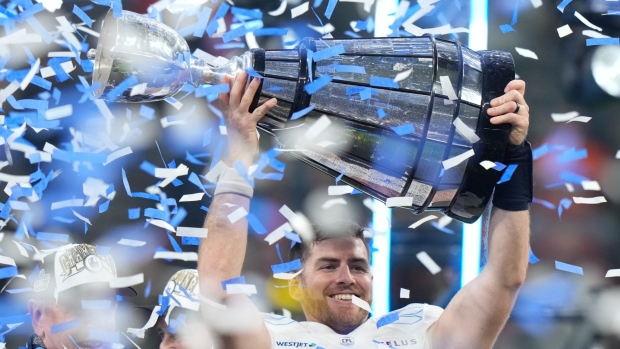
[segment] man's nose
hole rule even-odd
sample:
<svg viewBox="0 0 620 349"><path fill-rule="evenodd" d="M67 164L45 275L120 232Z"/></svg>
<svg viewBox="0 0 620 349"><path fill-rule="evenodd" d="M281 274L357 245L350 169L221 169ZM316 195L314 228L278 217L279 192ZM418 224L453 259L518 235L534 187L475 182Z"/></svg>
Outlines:
<svg viewBox="0 0 620 349"><path fill-rule="evenodd" d="M167 333L166 333L160 344L159 349L181 349L180 344L177 340L176 337L172 336Z"/></svg>
<svg viewBox="0 0 620 349"><path fill-rule="evenodd" d="M356 283L355 282L355 280L353 276L349 267L348 266L344 266L340 268L338 276L338 281L339 283L343 283L348 285Z"/></svg>

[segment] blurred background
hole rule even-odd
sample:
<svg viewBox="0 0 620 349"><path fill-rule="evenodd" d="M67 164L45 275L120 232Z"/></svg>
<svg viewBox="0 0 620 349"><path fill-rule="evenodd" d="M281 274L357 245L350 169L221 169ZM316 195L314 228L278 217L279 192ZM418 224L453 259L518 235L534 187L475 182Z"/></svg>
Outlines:
<svg viewBox="0 0 620 349"><path fill-rule="evenodd" d="M526 99L530 108L530 141L535 152L535 201L532 205L531 265L511 318L497 343L496 348L620 348L620 290L617 278L606 276L608 270L620 268L619 240L620 168L620 48L616 38L620 35L619 2L601 0L552 2L530 1L492 1L488 3L488 49L507 51L513 55L518 76L527 82ZM195 267L195 262L152 258L156 251L197 252L196 240L181 238L147 222L148 208L164 210L175 226L200 227L207 213L213 186L195 175L204 174L221 154L220 120L208 97L195 97L192 89L185 89L175 97L181 104L158 102L144 105L107 103L114 119L108 121L87 95L92 69L72 58L72 71L32 82L28 89L13 92L14 100L44 100L45 107L21 109L10 99L2 104L3 138L17 137L23 145L43 150L47 144L72 152L86 152L95 158L104 149L131 149L130 153L109 162L92 163L72 157L45 161L3 145L1 174L30 177L30 185L15 186L11 180L3 180L2 204L22 198L27 208L15 204L1 211L0 254L15 259L21 274L29 275L32 265L15 247L20 241L44 250L69 242L83 242L110 247L121 277L144 273L144 283L134 286L139 297L122 300L120 331L132 307L157 305L157 296L176 269ZM220 35L193 37L191 29L203 7L220 8L222 1L122 1L123 9L152 16L183 33L191 48L229 59L254 47L269 49L292 48L301 37L320 38L326 30L335 38L374 36L374 25L388 26L396 17L395 10L380 20L376 16L381 0L337 1L330 18L324 15L331 1L309 0L308 10L293 19L290 10L306 3L299 0L235 0L233 8L261 10L264 28L288 28L286 36L244 36L225 44ZM456 221L434 221L410 230L409 225L437 211L416 215L404 209L392 209L387 294L389 311L415 301L445 306L461 285L463 224ZM373 213L364 202L364 193L343 197L347 203L325 209L320 207L329 199L327 188L336 180L282 153L278 157L286 166L282 180L257 180L251 211L269 233L287 221L278 211L284 204L313 221L346 217L372 228ZM5 90L14 79L21 80L39 57L42 67L57 66L66 60L48 56L48 52L67 51L58 35L45 43L3 39L20 29L41 34L27 18L32 16L53 36L61 22L55 18L62 16L79 27L82 20L75 15L74 6L81 8L94 22L91 30L97 33L110 1L47 1L59 5L52 13L31 0L1 2L0 87ZM270 266L286 260L290 241L278 243L278 249L263 242L264 232L251 229L246 262L245 281L258 287L254 300L263 312L290 313L297 319L303 319L299 306L289 298L285 282L272 278ZM472 10L469 0L442 0L435 2L389 2L408 17L423 5L435 8L415 23L423 29L449 24L451 28L469 27ZM25 314L27 293L11 292L11 278L0 279L0 332L10 349L24 345L32 325L8 326L1 318ZM190 175L159 189L150 167L176 167L182 163L189 167ZM44 110L72 104L72 115L56 120L40 118ZM78 29L76 36L83 44L81 60L86 60L85 52L97 44L96 34ZM414 256L425 250L442 269L434 275ZM97 197L96 204L55 208L54 203ZM607 202L595 205L576 205L571 198L604 196ZM556 261L582 267L583 276L556 269ZM553 114L591 117L587 122L554 121ZM147 192L168 200L156 201L128 196L128 192ZM271 136L261 135L261 150L266 151L277 145ZM178 202L183 195L204 192L202 201ZM227 29L240 19L230 10L223 18ZM441 35L468 45L468 33ZM587 38L611 38L608 45L587 45ZM601 190L585 190L583 180L597 181ZM537 58L522 56L516 48L531 50ZM568 25L573 33L562 37L558 28ZM412 36L401 27L391 35ZM123 239L140 242L135 246L119 243ZM410 298L401 298L401 289L410 290ZM25 123L29 126L16 134L15 130Z"/></svg>

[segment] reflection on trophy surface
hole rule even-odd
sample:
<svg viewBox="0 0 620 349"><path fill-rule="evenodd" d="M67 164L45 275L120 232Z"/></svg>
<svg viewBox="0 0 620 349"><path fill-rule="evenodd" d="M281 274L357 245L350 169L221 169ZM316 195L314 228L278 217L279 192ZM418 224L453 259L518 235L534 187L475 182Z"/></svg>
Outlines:
<svg viewBox="0 0 620 349"><path fill-rule="evenodd" d="M220 84L223 75L233 76L243 69L263 78L261 89L254 102L255 107L259 97L276 97L279 103L259 122L259 128L277 138L281 146L293 156L334 177L341 175L343 182L384 202L389 198L399 197L397 206L405 207L417 213L427 210L439 210L461 221L472 222L478 218L488 202L501 172L486 169L479 164L483 161L502 162L508 135L508 125L491 125L486 111L489 101L502 94L507 83L514 78L514 64L510 54L498 51L473 51L454 41L436 39L431 36L399 38L337 39L304 39L295 49L269 50L255 49L233 58L226 65L214 67L190 56L188 44L172 29L145 16L125 11L119 19L109 13L105 19L97 49L89 51L89 58L95 59L93 83L100 83L95 96L122 102L141 102L161 100L172 96L188 83L196 86Z"/></svg>

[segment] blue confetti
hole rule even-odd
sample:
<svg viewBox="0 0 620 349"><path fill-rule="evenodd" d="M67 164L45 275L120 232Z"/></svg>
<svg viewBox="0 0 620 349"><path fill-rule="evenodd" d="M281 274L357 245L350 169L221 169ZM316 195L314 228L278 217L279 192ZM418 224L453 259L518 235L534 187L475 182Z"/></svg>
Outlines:
<svg viewBox="0 0 620 349"><path fill-rule="evenodd" d="M325 11L325 17L328 17L326 18L331 19L331 17L335 8L335 7L338 2L338 0L329 0L328 4Z"/></svg>
<svg viewBox="0 0 620 349"><path fill-rule="evenodd" d="M546 154L550 151L550 147L546 143L541 146L532 150L533 160L535 160L541 157Z"/></svg>
<svg viewBox="0 0 620 349"><path fill-rule="evenodd" d="M557 270L565 271L568 272L576 274L583 275L583 270L581 267L557 261L555 261L555 266Z"/></svg>
<svg viewBox="0 0 620 349"><path fill-rule="evenodd" d="M345 30L347 31L344 31L344 34L349 37L354 38L359 38L363 37L361 35L349 30Z"/></svg>
<svg viewBox="0 0 620 349"><path fill-rule="evenodd" d="M397 88L399 87L397 82L396 82L391 78L379 77L375 76L371 76L370 79L370 85L373 86L378 87L393 88Z"/></svg>
<svg viewBox="0 0 620 349"><path fill-rule="evenodd" d="M52 334L56 334L57 333L62 332L76 328L80 325L80 319L78 318L79 319L74 319L69 321L54 325L50 326L50 330Z"/></svg>
<svg viewBox="0 0 620 349"><path fill-rule="evenodd" d="M160 210L153 208L146 208L144 212L144 216L146 217L163 220L167 222L169 220L169 216L167 212L162 210Z"/></svg>
<svg viewBox="0 0 620 349"><path fill-rule="evenodd" d="M572 2L572 0L563 0L557 7L558 10L563 13L565 8L568 4Z"/></svg>
<svg viewBox="0 0 620 349"><path fill-rule="evenodd" d="M113 17L116 18L120 18L122 15L122 11L123 9L121 0L111 0L111 3L113 11Z"/></svg>
<svg viewBox="0 0 620 349"><path fill-rule="evenodd" d="M132 75L119 84L113 89L109 91L106 95L107 98L112 101L116 100L124 91L138 84L139 82L136 76Z"/></svg>
<svg viewBox="0 0 620 349"><path fill-rule="evenodd" d="M620 39L618 38L589 38L587 39L586 40L586 46L611 45L620 45Z"/></svg>
<svg viewBox="0 0 620 349"><path fill-rule="evenodd" d="M302 243L300 238L299 235L293 232L291 232L285 231L284 233L286 238L290 240L295 243Z"/></svg>
<svg viewBox="0 0 620 349"><path fill-rule="evenodd" d="M231 284L244 284L246 283L245 278L245 276L240 276L238 277L222 281L221 283L222 287L222 289L226 290L226 285Z"/></svg>
<svg viewBox="0 0 620 349"><path fill-rule="evenodd" d="M207 26L212 10L210 7L204 6L200 14L198 16L199 20L194 27L193 37L202 37L204 34L206 30Z"/></svg>
<svg viewBox="0 0 620 349"><path fill-rule="evenodd" d="M45 43L50 44L54 39L49 33L34 16L33 16L26 18L26 21L41 37Z"/></svg>
<svg viewBox="0 0 620 349"><path fill-rule="evenodd" d="M503 24L499 26L499 27L503 34L510 32L515 32L515 30L511 25L507 24Z"/></svg>
<svg viewBox="0 0 620 349"><path fill-rule="evenodd" d="M285 263L271 265L272 272L275 274L278 273L285 273L301 269L302 265L300 259L295 259L295 260Z"/></svg>
<svg viewBox="0 0 620 349"><path fill-rule="evenodd" d="M351 73L366 74L366 71L364 66L346 65L341 65L339 64L335 66L335 71L341 73Z"/></svg>
<svg viewBox="0 0 620 349"><path fill-rule="evenodd" d="M514 173L517 167L517 165L516 164L512 164L507 166L507 168L500 179L497 183L497 184L501 184L509 181Z"/></svg>
<svg viewBox="0 0 620 349"><path fill-rule="evenodd" d="M267 233L267 231L263 224L260 221L253 213L249 213L246 217L247 221L250 226L254 231L256 233L260 235Z"/></svg>
<svg viewBox="0 0 620 349"><path fill-rule="evenodd" d="M154 109L144 105L141 105L139 111L139 115L149 120L153 120L154 119L155 111Z"/></svg>
<svg viewBox="0 0 620 349"><path fill-rule="evenodd" d="M107 211L109 207L110 201L111 200L106 200L106 201L99 205L99 213L103 213Z"/></svg>
<svg viewBox="0 0 620 349"><path fill-rule="evenodd" d="M382 119L387 115L383 108L378 108L377 111L377 116L381 119Z"/></svg>
<svg viewBox="0 0 620 349"><path fill-rule="evenodd" d="M513 12L513 16L511 22L511 26L513 26L517 23L518 19L518 13L519 5L519 1L515 1L515 4Z"/></svg>
<svg viewBox="0 0 620 349"><path fill-rule="evenodd" d="M550 202L540 199L534 197L532 200L533 203L537 203L542 205L548 208L553 210L556 208L554 204Z"/></svg>
<svg viewBox="0 0 620 349"><path fill-rule="evenodd" d="M204 192L206 193L206 191L203 185L200 180L200 179L196 173L192 172L188 177L188 181L193 184L195 185Z"/></svg>
<svg viewBox="0 0 620 349"><path fill-rule="evenodd" d="M340 180L341 180L344 175L344 172L341 173L337 176L335 180L335 184L337 185Z"/></svg>
<svg viewBox="0 0 620 349"><path fill-rule="evenodd" d="M304 88L308 94L312 94L324 87L332 81L332 77L329 75L324 75L305 85Z"/></svg>
<svg viewBox="0 0 620 349"><path fill-rule="evenodd" d="M176 228L183 220L187 215L187 211L182 207L180 207L177 213L173 215L173 216L170 220L169 224Z"/></svg>
<svg viewBox="0 0 620 349"><path fill-rule="evenodd" d="M8 325L20 323L31 323L32 320L30 314L25 314L23 315L1 317L0 318L0 325Z"/></svg>
<svg viewBox="0 0 620 349"><path fill-rule="evenodd" d="M561 218L563 211L571 207L573 201L567 198L563 198L558 205L558 214L559 218Z"/></svg>
<svg viewBox="0 0 620 349"><path fill-rule="evenodd" d="M245 25L241 25L223 34L222 37L224 43L227 43L248 33L248 29Z"/></svg>
<svg viewBox="0 0 620 349"><path fill-rule="evenodd" d="M185 245L198 246L200 243L200 238L194 237L183 236L182 239L182 244Z"/></svg>
<svg viewBox="0 0 620 349"><path fill-rule="evenodd" d="M506 165L500 162L496 162L498 161L494 162L495 163L495 167L493 167L493 169L499 172L500 171L501 171L507 167Z"/></svg>
<svg viewBox="0 0 620 349"><path fill-rule="evenodd" d="M8 266L10 267L6 267L0 268L0 279L10 278L15 276L18 275L18 271L17 267L13 266Z"/></svg>
<svg viewBox="0 0 620 349"><path fill-rule="evenodd" d="M204 132L203 137L203 148L211 143L212 129L213 128L210 128Z"/></svg>
<svg viewBox="0 0 620 349"><path fill-rule="evenodd" d="M257 37L262 36L283 36L287 35L289 29L285 28L260 28L254 31L254 35Z"/></svg>
<svg viewBox="0 0 620 349"><path fill-rule="evenodd" d="M530 245L529 250L529 263L531 264L535 264L539 262L540 261L534 254Z"/></svg>
<svg viewBox="0 0 620 349"><path fill-rule="evenodd" d="M292 115L290 119L291 120L295 120L303 116L304 116L315 108L315 105L310 105L310 106L294 113Z"/></svg>
<svg viewBox="0 0 620 349"><path fill-rule="evenodd" d="M558 163L565 163L574 161L586 158L588 157L588 154L587 149L583 148L577 150L573 148L570 149L558 155L557 159Z"/></svg>
<svg viewBox="0 0 620 349"><path fill-rule="evenodd" d="M37 233L37 240L53 241L58 242L67 243L69 240L69 235L67 234L55 233L42 232L38 232L40 233Z"/></svg>
<svg viewBox="0 0 620 349"><path fill-rule="evenodd" d="M440 226L437 222L431 222L431 225L437 229L447 234L454 234L454 231L444 226L445 227Z"/></svg>
<svg viewBox="0 0 620 349"><path fill-rule="evenodd" d="M77 16L90 28L92 28L93 21L81 8L74 4L73 11L73 13Z"/></svg>
<svg viewBox="0 0 620 349"><path fill-rule="evenodd" d="M567 171L562 171L559 178L565 181L577 184L580 184L584 181L590 181L590 179L586 177Z"/></svg>
<svg viewBox="0 0 620 349"><path fill-rule="evenodd" d="M258 9L249 9L235 6L231 8L231 13L236 16L239 17L246 17L243 19L260 19L264 16L263 15L262 11Z"/></svg>
<svg viewBox="0 0 620 349"><path fill-rule="evenodd" d="M144 292L144 298L148 298L150 294L152 285L152 283L151 279L149 279L146 284Z"/></svg>
<svg viewBox="0 0 620 349"><path fill-rule="evenodd" d="M139 207L137 208L132 208L128 209L128 219L130 219L131 220L140 218L141 214L141 208Z"/></svg>
<svg viewBox="0 0 620 349"><path fill-rule="evenodd" d="M248 67L244 70L248 73L248 75L255 78L259 78L260 79L264 77L257 72L255 70L253 67Z"/></svg>
<svg viewBox="0 0 620 349"><path fill-rule="evenodd" d="M377 321L376 326L378 328L391 324L399 320L399 316L398 312L392 312L383 316Z"/></svg>
<svg viewBox="0 0 620 349"><path fill-rule="evenodd" d="M318 62L332 57L337 56L345 52L344 45L340 44L316 52L313 54L313 58L314 62Z"/></svg>
<svg viewBox="0 0 620 349"><path fill-rule="evenodd" d="M396 134L401 135L409 134L413 134L415 131L414 125L412 123L408 123L400 126L395 127L391 127L391 128Z"/></svg>

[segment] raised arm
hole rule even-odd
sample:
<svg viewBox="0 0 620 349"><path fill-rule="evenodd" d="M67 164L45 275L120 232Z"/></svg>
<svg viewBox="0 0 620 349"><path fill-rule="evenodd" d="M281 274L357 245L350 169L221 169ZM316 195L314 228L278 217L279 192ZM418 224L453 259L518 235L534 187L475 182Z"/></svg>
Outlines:
<svg viewBox="0 0 620 349"><path fill-rule="evenodd" d="M234 223L228 218L231 213L240 208L244 209L248 212L253 189L234 169L235 163L241 162L246 169L251 165L258 152L258 138L256 132L256 124L276 103L275 99L269 100L250 113L249 109L252 99L258 88L260 81L255 78L245 90L245 83L248 75L244 72L239 74L233 83L232 79L225 79L231 86L230 94L220 94L219 99L224 111L227 129L228 153L225 161L228 166L221 174L204 226L208 229L208 236L202 239L199 248L198 268L201 293L208 301L203 301L201 308L211 319L220 317L223 322L226 314L215 315L221 311L208 302L222 304L227 303L229 298L221 285L222 281L240 276L246 251L248 226L247 220L243 217ZM261 322L259 331L241 334L219 333L225 348L248 348L247 342L253 343L254 348L270 348L269 335Z"/></svg>
<svg viewBox="0 0 620 349"><path fill-rule="evenodd" d="M530 225L528 203L531 199L531 151L525 140L529 123L529 108L524 100L525 82L515 79L507 85L504 95L492 101L488 113L492 118L492 124L509 123L513 126L510 135L508 156L520 163L512 180L496 188L494 202L488 227L488 257L486 266L479 276L470 282L457 293L440 317L429 329L428 333L433 348L470 348L474 349L491 348L507 320L514 305L518 291L524 281L528 264Z"/></svg>

